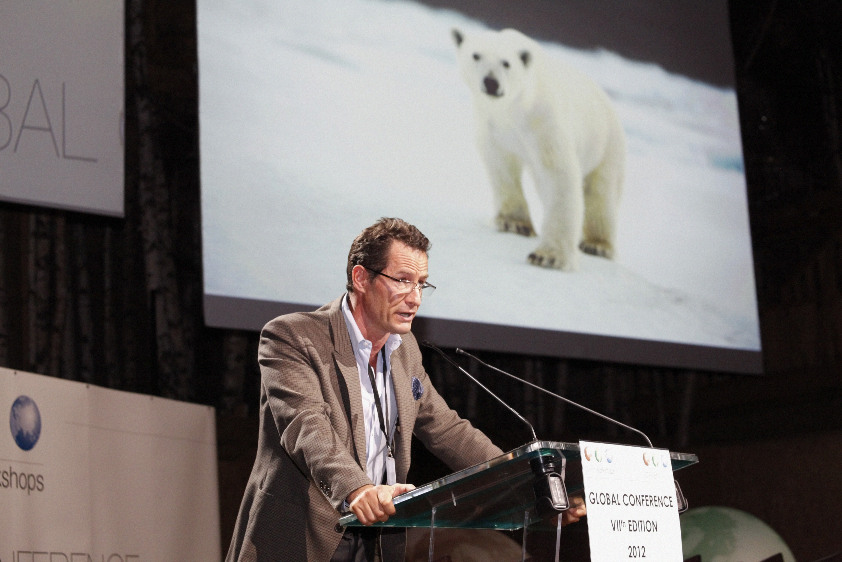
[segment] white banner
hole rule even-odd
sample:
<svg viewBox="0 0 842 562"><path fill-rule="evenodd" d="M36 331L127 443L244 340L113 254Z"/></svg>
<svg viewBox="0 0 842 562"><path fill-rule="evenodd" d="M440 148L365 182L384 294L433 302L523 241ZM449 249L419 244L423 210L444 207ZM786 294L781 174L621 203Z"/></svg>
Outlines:
<svg viewBox="0 0 842 562"><path fill-rule="evenodd" d="M109 562L178 561L204 562L221 559L214 408L114 390L0 368L0 411L10 421L0 433L0 561L88 562L92 560Z"/></svg>
<svg viewBox="0 0 842 562"><path fill-rule="evenodd" d="M123 216L124 212L124 6L122 0L3 0L0 4L0 199L114 216Z"/></svg>
<svg viewBox="0 0 842 562"><path fill-rule="evenodd" d="M580 441L579 443L588 519L589 543L592 561L644 560L683 561L680 525L669 451L665 450Z"/></svg>

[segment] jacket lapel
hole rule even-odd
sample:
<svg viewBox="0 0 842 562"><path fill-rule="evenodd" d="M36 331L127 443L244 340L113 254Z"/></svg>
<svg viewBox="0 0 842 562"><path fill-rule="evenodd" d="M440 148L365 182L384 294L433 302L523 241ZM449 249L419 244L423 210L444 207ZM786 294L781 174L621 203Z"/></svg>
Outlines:
<svg viewBox="0 0 842 562"><path fill-rule="evenodd" d="M365 469L367 461L365 427L363 416L360 381L358 368L341 308L341 298L334 302L330 316L331 335L334 347L334 360L337 370L337 378L340 386L344 385L347 390L345 398L348 402L346 409L349 415L356 456L361 468Z"/></svg>
<svg viewBox="0 0 842 562"><path fill-rule="evenodd" d="M409 468L412 429L414 425L416 414L414 401L412 397L410 376L400 357L401 353L393 353L392 358L391 371L399 420L400 431L395 436L396 445L399 440L401 446L397 448L396 469L399 479L405 479Z"/></svg>

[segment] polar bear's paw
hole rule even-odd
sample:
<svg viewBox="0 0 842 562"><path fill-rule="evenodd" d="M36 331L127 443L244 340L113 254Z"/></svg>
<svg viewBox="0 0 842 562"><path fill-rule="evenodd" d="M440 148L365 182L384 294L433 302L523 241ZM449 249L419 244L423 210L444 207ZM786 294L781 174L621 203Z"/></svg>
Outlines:
<svg viewBox="0 0 842 562"><path fill-rule="evenodd" d="M496 225L498 230L502 232L512 232L523 236L532 237L536 235L535 231L530 219L528 217L522 218L514 215L499 213L496 218Z"/></svg>
<svg viewBox="0 0 842 562"><path fill-rule="evenodd" d="M539 246L536 250L530 253L527 259L530 264L542 267L554 269L559 269L565 271L575 271L577 268L576 258L565 254L561 251L541 246Z"/></svg>
<svg viewBox="0 0 842 562"><path fill-rule="evenodd" d="M582 241L579 246L582 251L588 254L613 260L614 252L612 245L606 242L594 241Z"/></svg>

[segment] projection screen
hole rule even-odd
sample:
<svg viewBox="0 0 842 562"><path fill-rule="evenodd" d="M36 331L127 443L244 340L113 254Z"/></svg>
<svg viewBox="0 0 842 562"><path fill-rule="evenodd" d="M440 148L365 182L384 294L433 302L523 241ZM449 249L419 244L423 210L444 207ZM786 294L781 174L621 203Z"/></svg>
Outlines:
<svg viewBox="0 0 842 562"><path fill-rule="evenodd" d="M745 180L726 0L698 5L661 2L439 2L367 0L198 0L203 246L206 324L255 331L277 314L317 308L344 292L346 256L352 239L381 216L398 216L418 226L431 240L429 281L439 288L424 302L414 326L415 334L444 346L743 373L760 373L762 364ZM547 189L582 189L524 172L523 191L537 236L498 231L492 179L474 133L476 85L460 71L453 28L472 39L479 31L515 28L535 41L547 60L560 61L603 89L622 126L626 155L616 221L614 259L578 252L578 270L570 271L535 266L526 259L570 213L547 203ZM582 93L567 87L568 94L541 91L547 104L559 108ZM591 123L566 126L564 119L546 135L586 135ZM582 119L573 111L566 120ZM571 158L588 159L587 151Z"/></svg>

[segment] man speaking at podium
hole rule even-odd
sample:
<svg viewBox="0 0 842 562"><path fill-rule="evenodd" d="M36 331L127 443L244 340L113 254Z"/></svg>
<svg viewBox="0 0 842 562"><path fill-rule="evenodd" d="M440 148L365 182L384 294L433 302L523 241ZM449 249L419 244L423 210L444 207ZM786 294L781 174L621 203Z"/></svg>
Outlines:
<svg viewBox="0 0 842 562"><path fill-rule="evenodd" d="M262 330L258 354L261 374L259 441L256 459L246 488L226 561L358 561L379 559L387 562L404 560L405 536L404 529L360 527L343 529L338 523L340 515L350 511L365 525L387 520L395 511L392 498L415 488L405 482L410 464L411 438L413 434L455 472L503 454L485 435L451 409L433 387L422 365L420 351L410 328L423 299L436 289L427 281L429 240L415 227L400 219L384 218L364 230L352 243L347 262L347 293L314 312L290 314L273 319ZM578 519L572 513L565 520Z"/></svg>

